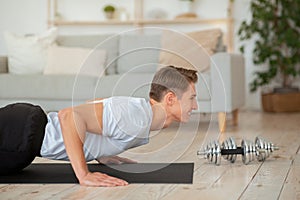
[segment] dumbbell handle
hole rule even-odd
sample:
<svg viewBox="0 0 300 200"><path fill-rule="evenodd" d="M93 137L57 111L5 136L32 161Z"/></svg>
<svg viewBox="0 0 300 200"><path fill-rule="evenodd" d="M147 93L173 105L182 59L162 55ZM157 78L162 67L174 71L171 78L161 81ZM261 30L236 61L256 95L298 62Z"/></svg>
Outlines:
<svg viewBox="0 0 300 200"><path fill-rule="evenodd" d="M227 155L242 154L243 156L244 152L244 149L243 151L242 147L238 147L235 149L221 149L221 155ZM205 151L199 151L198 150L197 155L205 155L209 152Z"/></svg>
<svg viewBox="0 0 300 200"><path fill-rule="evenodd" d="M243 156L244 152L244 151L242 147L238 147L235 149L221 149L221 155L231 155L242 154Z"/></svg>
<svg viewBox="0 0 300 200"><path fill-rule="evenodd" d="M235 155L239 154L244 155L244 149L242 147L238 147L235 149L221 149L221 155ZM255 150L261 153L263 153L266 151L263 149L257 149ZM278 147L274 147L274 150L279 150L279 148Z"/></svg>
<svg viewBox="0 0 300 200"><path fill-rule="evenodd" d="M244 155L244 149L242 147L238 147L235 149L221 149L221 155L235 155L239 154ZM207 153L207 151L199 151L198 150L197 155L206 155ZM258 149L257 151L262 152L263 154L264 150L262 149ZM278 150L279 149L278 147L274 147L274 150Z"/></svg>

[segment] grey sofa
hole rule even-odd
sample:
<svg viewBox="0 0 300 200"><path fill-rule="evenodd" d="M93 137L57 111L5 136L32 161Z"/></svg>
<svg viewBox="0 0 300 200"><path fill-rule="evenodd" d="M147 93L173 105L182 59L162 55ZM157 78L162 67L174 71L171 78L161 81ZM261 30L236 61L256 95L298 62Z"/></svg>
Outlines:
<svg viewBox="0 0 300 200"><path fill-rule="evenodd" d="M67 36L58 36L57 40L57 44L62 46L73 47L99 48L105 49L107 53L106 67L106 76L98 77L66 75L46 75L42 74L18 75L8 73L8 60L6 56L0 56L0 107L15 102L29 102L35 104L41 105L45 111L55 111L67 107L85 102L91 99L120 95L125 96L138 96L148 98L149 87L153 76L156 70L159 57L160 39L158 35L123 35L119 36L107 35L71 35ZM199 73L199 81L196 86L198 95L197 98L199 108L198 112L209 113L220 113L220 130L225 131L225 113L233 112L236 119L238 109L244 105L245 97L244 59L241 55L219 52L212 55L210 70L203 73ZM145 46L150 48L138 49Z"/></svg>

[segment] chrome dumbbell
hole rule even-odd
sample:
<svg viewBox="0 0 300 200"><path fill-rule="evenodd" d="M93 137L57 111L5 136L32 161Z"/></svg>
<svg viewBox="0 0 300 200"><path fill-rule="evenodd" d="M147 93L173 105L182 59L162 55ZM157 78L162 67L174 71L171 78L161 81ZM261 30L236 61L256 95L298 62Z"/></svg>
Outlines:
<svg viewBox="0 0 300 200"><path fill-rule="evenodd" d="M217 165L220 165L221 161L221 157L224 156L224 158L231 161L231 162L235 162L238 151L235 142L233 138L229 138L223 142L221 146L220 143L216 141L210 142L204 149L197 152L197 155L203 155L205 159L209 160L208 161Z"/></svg>
<svg viewBox="0 0 300 200"><path fill-rule="evenodd" d="M234 163L236 161L237 155L240 152L236 152L232 150L238 149L237 144L236 146L235 140L231 137L229 138L222 143L221 148L221 154L223 155L223 159L224 158L232 163Z"/></svg>
<svg viewBox="0 0 300 200"><path fill-rule="evenodd" d="M224 141L221 145L215 141L210 143L205 147L203 151L198 151L196 155L202 155L212 163L217 164L215 165L220 165L222 156L227 160L233 163L235 162L237 155L242 155L242 160L244 164L248 164L256 158L259 161L264 161L274 150L278 150L279 148L274 146L273 143L267 141L258 137L255 139L255 143L247 140L242 140L240 147L237 147L235 142L233 138L230 138Z"/></svg>
<svg viewBox="0 0 300 200"><path fill-rule="evenodd" d="M272 143L260 137L256 137L255 139L254 146L252 142L244 140L242 142L242 147L244 147L243 163L247 164L252 161L256 158L259 161L265 161L270 155L273 151L278 150L279 150L279 147L277 147Z"/></svg>
<svg viewBox="0 0 300 200"><path fill-rule="evenodd" d="M242 152L242 159L243 163L247 165L248 164L253 161L257 157L258 153L256 149L256 148L255 144L251 141L247 140L242 140L241 144Z"/></svg>
<svg viewBox="0 0 300 200"><path fill-rule="evenodd" d="M276 150L279 150L279 147L275 146L274 145L274 144L260 137L256 137L255 140L255 144L257 152L258 152L257 156L257 160L259 161L263 161L267 159L270 155L270 154Z"/></svg>

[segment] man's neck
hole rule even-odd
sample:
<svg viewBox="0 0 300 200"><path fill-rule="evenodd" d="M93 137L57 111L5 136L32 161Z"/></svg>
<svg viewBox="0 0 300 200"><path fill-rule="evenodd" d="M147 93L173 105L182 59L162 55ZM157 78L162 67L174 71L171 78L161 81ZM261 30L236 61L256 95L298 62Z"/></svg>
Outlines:
<svg viewBox="0 0 300 200"><path fill-rule="evenodd" d="M151 125L150 130L153 131L162 129L168 127L172 122L172 120L167 115L167 113L165 109L161 103L156 103L151 105L153 116Z"/></svg>

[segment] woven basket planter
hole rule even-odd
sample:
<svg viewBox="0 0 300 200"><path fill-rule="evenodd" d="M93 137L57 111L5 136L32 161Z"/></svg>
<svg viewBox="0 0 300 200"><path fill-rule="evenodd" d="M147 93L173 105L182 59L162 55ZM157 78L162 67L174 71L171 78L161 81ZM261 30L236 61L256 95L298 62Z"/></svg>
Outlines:
<svg viewBox="0 0 300 200"><path fill-rule="evenodd" d="M263 110L267 112L299 112L300 110L300 92L295 92L293 93L274 93L262 94L262 102Z"/></svg>

